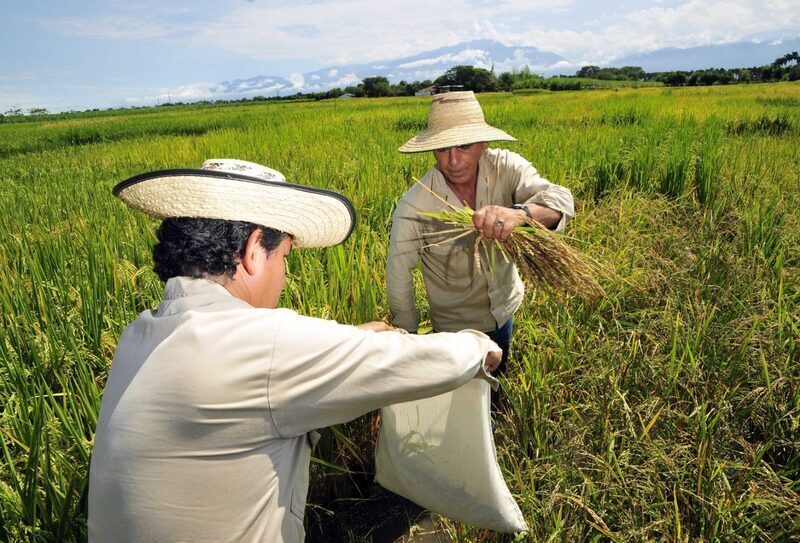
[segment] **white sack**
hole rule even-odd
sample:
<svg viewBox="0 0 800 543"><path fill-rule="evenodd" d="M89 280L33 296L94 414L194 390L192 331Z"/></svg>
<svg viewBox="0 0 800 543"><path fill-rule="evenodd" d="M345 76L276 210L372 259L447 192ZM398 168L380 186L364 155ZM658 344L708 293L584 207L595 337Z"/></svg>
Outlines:
<svg viewBox="0 0 800 543"><path fill-rule="evenodd" d="M490 390L487 381L474 379L455 391L434 397L390 406L383 409L381 426L376 453L376 479L383 487L402 496L429 510L470 525L502 532L518 532L527 530L527 525L517 504L506 486L497 461L489 414Z"/></svg>

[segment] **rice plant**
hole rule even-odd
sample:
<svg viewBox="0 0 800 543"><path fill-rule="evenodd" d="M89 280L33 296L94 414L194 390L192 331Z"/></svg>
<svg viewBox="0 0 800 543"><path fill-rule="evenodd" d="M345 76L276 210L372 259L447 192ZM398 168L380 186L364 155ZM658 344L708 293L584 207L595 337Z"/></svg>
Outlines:
<svg viewBox="0 0 800 543"><path fill-rule="evenodd" d="M572 295L591 301L604 295L604 291L595 277L599 270L597 264L586 260L578 251L560 239L540 223L530 218L527 225L515 227L508 240L489 241L480 235L476 237L473 250L478 269L481 265L480 249L484 248L486 254L490 256L489 267L493 266L494 248L498 248L502 258L515 264L522 277L530 286L550 290L558 294ZM428 243L427 246L453 241L476 232L473 222L474 211L469 206L457 208L433 192L425 184L419 184L450 208L439 213L421 212L421 215L431 217L453 227L449 230L438 231L434 233L439 241ZM441 237L449 234L449 238L441 241Z"/></svg>
<svg viewBox="0 0 800 543"><path fill-rule="evenodd" d="M503 382L507 405L494 434L502 470L531 527L522 541L797 541L800 537L800 182L799 86L795 83L662 90L653 88L554 93L478 95L488 119L520 140L507 146L527 157L544 176L573 190L577 212L567 231L586 257L612 272L603 282L604 297L591 305L549 290L531 288L517 316L509 372ZM86 533L86 486L94 429L108 367L123 325L159 303L162 288L149 263L156 222L129 211L109 192L119 180L148 170L198 166L209 157L232 157L264 163L284 172L289 179L345 192L358 208L358 229L343 247L292 253L283 304L308 314L352 323L387 317L383 272L392 210L400 195L435 162L430 155L400 156L395 149L425 123L429 98L397 98L368 100L204 105L68 115L0 125L0 440L0 541L84 540ZM369 494L374 417L326 430L312 467L308 533L326 539L312 524L350 518L347 508ZM505 541L503 536L436 518L439 536L457 541ZM352 541L370 537L341 520ZM418 302L425 316L426 300L419 280Z"/></svg>

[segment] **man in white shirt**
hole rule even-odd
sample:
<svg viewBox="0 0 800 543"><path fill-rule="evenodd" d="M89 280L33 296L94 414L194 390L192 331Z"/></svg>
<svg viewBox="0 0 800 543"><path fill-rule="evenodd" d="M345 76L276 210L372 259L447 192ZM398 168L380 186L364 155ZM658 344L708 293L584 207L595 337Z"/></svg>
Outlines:
<svg viewBox="0 0 800 543"><path fill-rule="evenodd" d="M154 253L154 269L166 283L163 301L156 310L144 312L123 331L110 371L96 431L89 483L89 538L94 541L302 541L310 455L316 429L347 421L385 405L441 394L477 377L493 381L487 373L500 363L500 349L480 331L420 336L394 333L383 323L349 326L276 308L285 280L285 259L293 247L319 247L344 242L353 228L354 211L348 199L333 192L287 183L280 173L250 162L224 160L208 160L200 170L168 170L140 175L119 184L113 192L129 205L162 220Z"/></svg>

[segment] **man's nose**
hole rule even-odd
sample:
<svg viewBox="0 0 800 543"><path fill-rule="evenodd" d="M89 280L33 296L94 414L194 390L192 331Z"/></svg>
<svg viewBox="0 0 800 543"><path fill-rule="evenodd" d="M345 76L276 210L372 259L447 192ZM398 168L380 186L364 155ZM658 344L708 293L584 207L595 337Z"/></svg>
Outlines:
<svg viewBox="0 0 800 543"><path fill-rule="evenodd" d="M448 149L448 164L453 165L457 165L460 160L460 156L456 147L452 147Z"/></svg>

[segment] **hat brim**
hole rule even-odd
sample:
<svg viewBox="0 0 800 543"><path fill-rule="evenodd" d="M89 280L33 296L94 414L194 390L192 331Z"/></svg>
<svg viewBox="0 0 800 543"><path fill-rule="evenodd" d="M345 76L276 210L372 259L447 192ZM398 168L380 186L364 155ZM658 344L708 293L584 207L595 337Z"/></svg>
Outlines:
<svg viewBox="0 0 800 543"><path fill-rule="evenodd" d="M324 247L341 243L349 237L355 227L355 211L350 201L342 195L332 191L285 182L275 182L233 173L213 170L173 169L142 174L123 181L114 187L113 193L130 206L154 218L187 217L218 219L250 222L285 232L293 236L295 245L301 247Z"/></svg>
<svg viewBox="0 0 800 543"><path fill-rule="evenodd" d="M505 132L482 122L481 124L466 124L439 131L426 130L411 139L398 149L403 153L415 153L480 142L503 141L518 141Z"/></svg>

